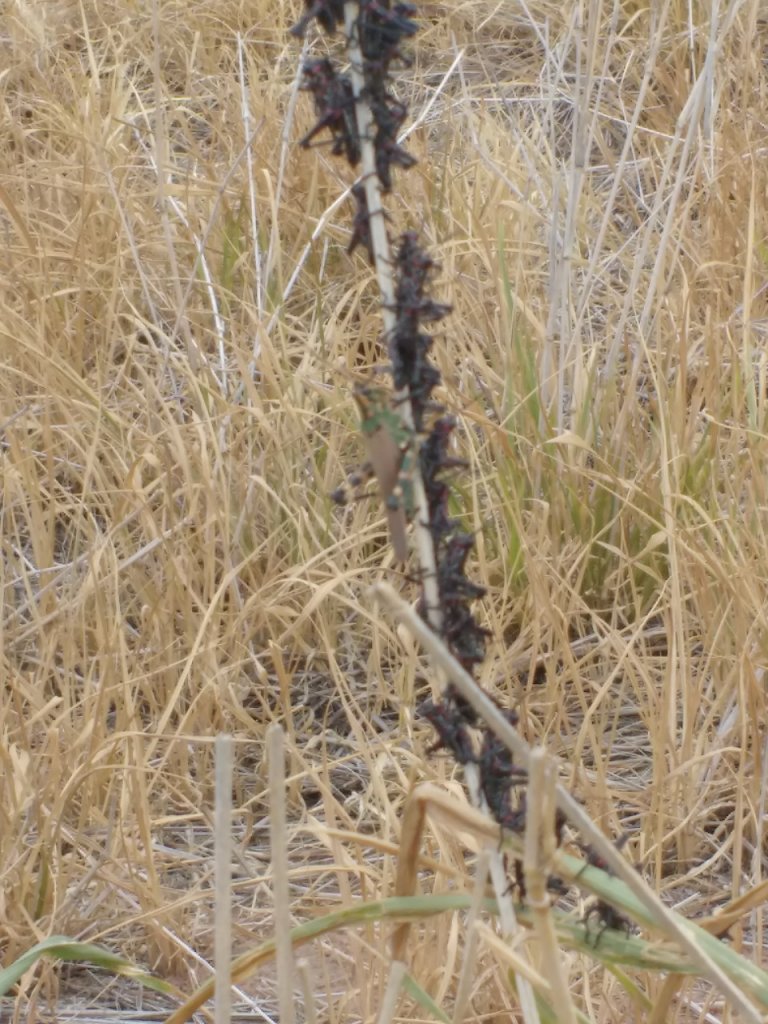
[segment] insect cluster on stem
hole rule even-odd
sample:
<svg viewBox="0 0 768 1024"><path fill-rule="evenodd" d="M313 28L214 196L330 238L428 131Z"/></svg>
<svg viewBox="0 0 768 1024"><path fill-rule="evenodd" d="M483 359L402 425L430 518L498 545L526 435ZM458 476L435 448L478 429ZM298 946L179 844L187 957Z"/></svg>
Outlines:
<svg viewBox="0 0 768 1024"><path fill-rule="evenodd" d="M437 266L412 229L400 234L390 266L394 277L392 294L384 300L392 322L386 336L396 397L393 401L382 388L362 387L355 392L372 470L379 483L396 557L402 561L408 556L406 522L415 512L413 474L421 474L427 522L418 525L429 532L434 552L431 592L439 607L431 608L424 596L418 605L421 616L439 630L449 649L466 671L472 675L485 658L488 633L477 621L472 605L485 594L485 588L468 578L465 567L476 540L449 511L453 492L449 475L468 466L451 453L451 440L458 423L432 397L442 378L430 357L435 338L426 328L443 320L452 309L430 296ZM377 179L378 193L389 193L393 185L393 168L408 169L417 161L397 140L408 109L391 91L391 66L412 64L404 45L418 30L415 4L385 0L357 0L356 15L347 42L351 54L359 55L361 66L352 65L351 74L341 73L329 57L309 58L303 65L302 89L312 94L317 120L300 142L306 149L323 133L330 133L331 154L344 157L353 169L363 162L365 174L351 188L355 211L348 253L361 246L373 264L381 257L374 243L371 219L374 214L387 218L381 208L370 209L365 173ZM488 810L503 830L521 831L525 828L527 774L493 733L479 721L471 705L449 684L439 701L426 700L418 710L438 734L431 750L445 749L459 765L475 767ZM305 0L305 13L292 32L302 37L313 20L328 36L345 27L344 0ZM593 910L607 928L624 924L602 900ZM366 104L370 112L370 135L362 138L358 122L358 104ZM521 863L514 861L516 882L522 898L525 890ZM559 811L555 823L556 842L561 843L565 821ZM517 713L505 710L507 721L516 727ZM550 888L558 889L558 880L552 878ZM409 416L400 415L405 402Z"/></svg>
<svg viewBox="0 0 768 1024"><path fill-rule="evenodd" d="M412 16L416 7L405 3L391 5L385 0L360 0L355 30L363 60L364 96L372 115L374 128L373 141L376 173L383 191L390 192L392 185L392 166L408 169L416 163L415 158L396 141L408 109L389 91L389 72L392 61L409 62L401 49L403 40L413 35L418 27ZM338 71L329 58L312 58L304 63L302 88L312 93L318 120L300 142L307 148L325 128L331 132L333 155L344 155L353 168L360 162L360 138L355 115L355 98L349 76ZM333 0L307 0L305 15L293 29L294 34L302 36L313 19L330 35L344 20L344 4ZM363 235L360 219L364 216L358 195L358 211L357 234Z"/></svg>
<svg viewBox="0 0 768 1024"><path fill-rule="evenodd" d="M386 335L397 402L407 402L411 418L407 426L380 388L358 388L356 395L373 474L378 478L397 558L407 555L405 524L413 512L408 474L419 472L423 480L428 529L434 549L434 573L439 615L422 598L419 611L428 622L437 623L447 645L465 669L472 673L485 657L487 632L477 621L472 607L486 589L468 578L466 568L475 540L451 514L451 473L466 468L467 463L451 454L451 441L458 422L432 399L441 375L430 358L434 340L428 328L444 319L452 309L430 295L437 267L413 230L407 230L397 239L392 260L393 292L387 303L392 325ZM325 132L329 134L332 154L345 157L353 168L360 163L364 142L373 145L373 164L380 192L390 192L393 182L392 168L408 169L416 160L397 140L408 110L389 88L392 64L410 65L404 44L417 32L414 5L383 0L360 0L351 39L361 56L362 93L357 97L351 76L340 72L329 57L307 59L303 66L302 87L312 94L317 121L300 142L306 148ZM462 765L477 764L489 809L503 827L518 827L524 815L524 802L513 805L512 796L523 788L526 774L512 764L511 757L490 732L484 734L470 705L449 685L439 703L425 702L419 711L433 726L439 738L433 749L444 748ZM356 208L348 251L361 247L375 262L368 191L362 178L350 189ZM306 13L293 31L302 36L313 19L328 34L335 34L344 24L344 4L330 0L306 0ZM370 138L360 138L356 107L358 99L368 104L372 121Z"/></svg>

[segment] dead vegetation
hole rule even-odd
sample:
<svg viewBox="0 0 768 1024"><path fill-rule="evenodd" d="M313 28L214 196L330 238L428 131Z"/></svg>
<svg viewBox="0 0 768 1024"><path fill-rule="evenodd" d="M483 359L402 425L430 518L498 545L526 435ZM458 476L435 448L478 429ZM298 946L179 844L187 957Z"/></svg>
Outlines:
<svg viewBox="0 0 768 1024"><path fill-rule="evenodd" d="M288 32L298 4L51 2L12 5L4 26L0 158L0 474L2 700L0 707L0 953L4 964L52 933L101 942L187 988L209 975L211 936L212 739L221 730L235 735L236 948L258 944L271 930L264 737L270 722L283 724L289 746L291 912L302 921L359 896L389 895L395 874L392 851L411 781L447 777L446 763L425 756L426 735L412 718L415 696L430 691L429 663L364 597L388 549L379 511L363 502L338 513L327 497L359 455L349 385L355 374L382 359L377 308L364 256L346 256L350 221L335 161L294 146L311 124L310 107L295 97L299 48ZM696 918L762 881L766 860L766 521L768 269L767 25L757 0L723 6L539 3L520 8L474 1L427 5L414 65L401 75L419 167L398 179L397 226L418 225L431 241L454 312L434 351L446 384L441 397L461 419L465 525L478 533L475 576L490 588L483 610L493 639L481 682L520 712L524 735L545 744L571 767L567 783L609 835L630 831L629 854L668 903ZM371 930L354 950L330 935L310 955L318 1008L332 1020L372 1018L383 988L387 934ZM16 1008L78 1003L118 1010L127 996L45 967L22 985ZM460 964L448 916L427 923L412 969L438 1000L449 999ZM574 961L572 986L594 1020L607 1021L620 1005L617 982ZM472 1006L478 1020L512 1005L505 975L486 949ZM442 834L424 852L444 862L437 889L465 867L463 846ZM733 944L758 961L765 942L761 910L732 927ZM685 989L677 1020L730 1019ZM267 1007L273 980L260 974L245 993ZM340 840L332 829L360 834L361 843Z"/></svg>

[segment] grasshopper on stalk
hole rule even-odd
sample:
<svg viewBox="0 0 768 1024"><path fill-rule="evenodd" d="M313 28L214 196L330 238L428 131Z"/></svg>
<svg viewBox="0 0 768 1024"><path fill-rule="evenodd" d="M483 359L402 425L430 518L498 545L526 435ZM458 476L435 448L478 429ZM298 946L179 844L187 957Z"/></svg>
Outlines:
<svg viewBox="0 0 768 1024"><path fill-rule="evenodd" d="M407 561L408 549L406 529L407 522L413 511L413 488L410 472L414 455L414 435L405 425L391 405L391 394L385 389L364 385L356 388L354 394L361 416L361 427L368 455L385 507L385 512L396 558L400 561Z"/></svg>

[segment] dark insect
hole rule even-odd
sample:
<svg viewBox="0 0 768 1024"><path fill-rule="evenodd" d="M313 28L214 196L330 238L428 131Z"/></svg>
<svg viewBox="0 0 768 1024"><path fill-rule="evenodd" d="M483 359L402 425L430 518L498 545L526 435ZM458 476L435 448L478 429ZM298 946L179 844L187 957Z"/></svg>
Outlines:
<svg viewBox="0 0 768 1024"><path fill-rule="evenodd" d="M367 251L371 265L375 263L370 226L370 216L365 188L363 183L359 182L351 187L351 192L357 204L356 212L354 217L351 237L347 247L347 251L350 255L358 245L362 245ZM388 220L386 212L382 210L382 215Z"/></svg>
<svg viewBox="0 0 768 1024"><path fill-rule="evenodd" d="M513 864L515 879L511 882L507 892L517 889L521 903L526 899L526 890L524 872L524 865L519 859L515 859ZM555 896L556 899L567 894L569 890L569 886L560 877L553 875L547 877L546 885L547 891Z"/></svg>
<svg viewBox="0 0 768 1024"><path fill-rule="evenodd" d="M306 12L299 22L291 28L291 35L302 38L310 21L316 19L324 31L329 34L333 34L338 26L344 22L344 0L305 0Z"/></svg>
<svg viewBox="0 0 768 1024"><path fill-rule="evenodd" d="M483 748L481 756L481 766L495 773L516 777L521 774L527 778L527 774L524 769L516 767L512 764L512 753L501 739L489 728L486 732L483 743ZM515 709L500 709L508 724L515 729L519 723L519 717Z"/></svg>
<svg viewBox="0 0 768 1024"><path fill-rule="evenodd" d="M388 338L389 348L399 355L403 361L415 361L418 357L425 358L433 345L433 335L421 331L398 316Z"/></svg>
<svg viewBox="0 0 768 1024"><path fill-rule="evenodd" d="M474 545L474 534L464 532L454 535L449 541L441 567L447 578L459 577L464 574L466 560Z"/></svg>
<svg viewBox="0 0 768 1024"><path fill-rule="evenodd" d="M409 55L403 52L397 45L393 45L375 56L371 53L364 57L362 69L365 85L365 90L369 98L373 98L385 96L391 98L387 92L389 82L390 66L393 61L398 61L401 66L410 67L413 62Z"/></svg>
<svg viewBox="0 0 768 1024"><path fill-rule="evenodd" d="M376 476L372 463L366 462L348 474L346 482L330 492L329 497L335 504L344 507L352 502L368 496L357 493Z"/></svg>
<svg viewBox="0 0 768 1024"><path fill-rule="evenodd" d="M395 386L399 390L407 390L410 401L418 405L419 416L414 412L417 430L421 431L423 416L433 391L441 382L440 372L427 358L433 340L431 335L421 332L414 336L400 331L397 324L389 338L388 348L390 355Z"/></svg>
<svg viewBox="0 0 768 1024"><path fill-rule="evenodd" d="M416 232L402 234L395 260L396 274L396 287L392 308L396 314L395 324L390 332L388 343L396 385L400 389L408 389L411 400L421 407L428 402L432 391L440 382L439 371L428 362L428 354L433 342L433 336L420 330L421 321L441 320L449 311L450 307L435 302L423 294L434 262L418 246Z"/></svg>
<svg viewBox="0 0 768 1024"><path fill-rule="evenodd" d="M444 471L467 466L465 460L448 455L448 446L451 434L457 422L454 416L444 415L433 422L432 429L422 444L419 453L421 470L423 478L429 511L429 525L437 552L440 554L447 537L455 532L459 521L451 517L449 511L450 485L439 476Z"/></svg>
<svg viewBox="0 0 768 1024"><path fill-rule="evenodd" d="M467 725L475 725L478 719L478 715L471 704L456 688L453 684L448 684L444 692L444 699L450 702L455 706L457 713Z"/></svg>
<svg viewBox="0 0 768 1024"><path fill-rule="evenodd" d="M599 924L593 942L595 949L606 930L623 931L628 938L633 932L633 924L626 916L606 901L598 898L590 905L585 914L583 920L587 937L589 940L590 928L590 920L594 917L598 918Z"/></svg>
<svg viewBox="0 0 768 1024"><path fill-rule="evenodd" d="M555 829L556 841L558 846L562 846L564 832L567 820L565 815L558 807L555 812Z"/></svg>
<svg viewBox="0 0 768 1024"><path fill-rule="evenodd" d="M458 576L454 578L446 578L444 574L439 572L439 586L442 606L447 606L475 601L483 598L487 592L485 587L463 576ZM446 543L450 545L452 537Z"/></svg>
<svg viewBox="0 0 768 1024"><path fill-rule="evenodd" d="M569 891L570 887L567 882L555 875L552 875L547 878L547 890L558 897L566 895Z"/></svg>
<svg viewBox="0 0 768 1024"><path fill-rule="evenodd" d="M486 631L477 625L471 611L467 606L467 598L461 595L448 595L446 600L441 591L441 607L443 611L443 635L448 642L453 652L464 665L464 660L468 659L473 648L470 639L477 631L477 639L479 643L477 653L479 661L484 656Z"/></svg>
<svg viewBox="0 0 768 1024"><path fill-rule="evenodd" d="M444 609L443 628L442 633L448 644L452 653L467 672L471 675L476 666L485 660L486 642L489 632L477 624L469 610L460 605L449 605Z"/></svg>
<svg viewBox="0 0 768 1024"><path fill-rule="evenodd" d="M401 38L414 35L418 30L418 24L413 20L413 16L418 12L415 5L408 3L397 3L390 7L388 3L383 3L379 0L360 0L360 18L387 38Z"/></svg>
<svg viewBox="0 0 768 1024"><path fill-rule="evenodd" d="M576 876L577 878L590 866L598 868L608 874L613 874L607 862L592 846L585 844L583 850L586 856L586 861ZM626 844L629 838L629 833L623 833L614 844L617 851L621 851Z"/></svg>
<svg viewBox="0 0 768 1024"><path fill-rule="evenodd" d="M360 144L354 107L354 97L351 81L346 75L338 74L328 58L316 58L304 64L302 89L312 92L318 119L315 125L300 141L301 147L308 148L316 135L327 128L332 134L332 155L345 155L351 166L355 166L361 158Z"/></svg>
<svg viewBox="0 0 768 1024"><path fill-rule="evenodd" d="M457 425L457 419L451 415L446 415L437 419L432 425L432 429L422 445L420 451L421 470L430 496L427 481L431 481L437 486L441 485L435 480L436 474L444 470L461 469L467 468L468 464L466 460L448 454L448 446L451 435ZM442 484L448 491L447 485Z"/></svg>
<svg viewBox="0 0 768 1024"><path fill-rule="evenodd" d="M525 901L526 895L526 891L524 871L524 867L523 862L516 857L513 862L514 879L509 885L505 894L517 890L518 896L521 903Z"/></svg>
<svg viewBox="0 0 768 1024"><path fill-rule="evenodd" d="M387 93L380 95L369 91L369 100L372 115L378 131L385 137L395 141L398 133L407 115L407 109L405 105L397 101Z"/></svg>
<svg viewBox="0 0 768 1024"><path fill-rule="evenodd" d="M417 163L417 159L387 135L381 132L377 132L374 142L375 148L375 160L376 172L383 191L387 193L391 191L392 184L391 165L399 166L404 169L409 169Z"/></svg>
<svg viewBox="0 0 768 1024"><path fill-rule="evenodd" d="M357 469L352 471L348 477L349 484L353 487L358 489L375 478L375 471L373 465L369 462L365 462Z"/></svg>
<svg viewBox="0 0 768 1024"><path fill-rule="evenodd" d="M456 762L462 765L473 763L477 760L466 720L459 709L445 699L437 704L430 700L424 702L418 711L431 723L438 735L438 740L428 749L430 753L442 749L447 749L452 753Z"/></svg>
<svg viewBox="0 0 768 1024"><path fill-rule="evenodd" d="M624 931L627 936L631 935L633 928L632 922L622 913L607 901L601 898L596 898L588 908L583 919L588 936L590 920L595 916L598 920L600 925L594 940L595 948L606 930ZM603 857L589 845L583 847L586 854L586 862L577 875L577 879L588 866L593 866L609 874L614 874ZM615 844L617 850L621 850L629 838L629 833L624 833Z"/></svg>
<svg viewBox="0 0 768 1024"><path fill-rule="evenodd" d="M465 573L466 558L474 545L474 538L472 534L460 532L452 535L445 543L438 567L438 581L442 602L472 601L483 597L486 592L485 588L468 579Z"/></svg>
<svg viewBox="0 0 768 1024"><path fill-rule="evenodd" d="M502 741L489 728L484 736L479 759L481 788L490 812L501 826L512 831L519 831L525 824L525 793L521 795L516 807L512 805L512 791L527 784L528 776L526 770L514 764L511 752ZM516 726L519 720L515 710L508 709L503 713L510 724Z"/></svg>
<svg viewBox="0 0 768 1024"><path fill-rule="evenodd" d="M389 82L389 69L388 62L381 60L366 60L363 65L362 72L364 79L364 89L370 104L372 97L383 96L389 96L387 90Z"/></svg>
<svg viewBox="0 0 768 1024"><path fill-rule="evenodd" d="M404 315L414 316L424 320L440 320L451 311L451 307L433 302L425 297L425 291L430 282L431 272L435 265L417 246L402 242L396 258L397 272L396 305Z"/></svg>
<svg viewBox="0 0 768 1024"><path fill-rule="evenodd" d="M411 294L401 284L397 290L395 302L391 308L395 311L400 322L411 330L416 330L420 322L436 322L447 316L452 310L452 306L435 302L431 299Z"/></svg>
<svg viewBox="0 0 768 1024"><path fill-rule="evenodd" d="M396 264L400 280L405 281L421 295L428 281L430 273L436 265L432 258L419 246L417 232L410 230L403 233L400 240L400 245L396 257Z"/></svg>
<svg viewBox="0 0 768 1024"><path fill-rule="evenodd" d="M444 482L424 475L424 480L429 512L429 527L437 552L443 543L446 537L456 529L458 521L450 515L449 510L450 486Z"/></svg>
<svg viewBox="0 0 768 1024"><path fill-rule="evenodd" d="M311 91L318 102L325 102L328 93L339 80L344 80L345 76L338 74L331 61L327 58L314 58L305 62L302 68L303 77L300 88L305 91Z"/></svg>
<svg viewBox="0 0 768 1024"><path fill-rule="evenodd" d="M417 323L410 322L405 316L399 316L389 336L388 344L396 386L408 389L412 397L426 403L433 389L439 385L441 379L439 370L429 362L428 356L433 343L433 335L417 330Z"/></svg>
<svg viewBox="0 0 768 1024"><path fill-rule="evenodd" d="M397 142L398 133L407 115L407 108L384 91L381 96L375 94L369 87L368 91L374 123L376 127L373 139L376 156L377 173L382 183L382 187L387 191L389 186L385 184L385 179L390 180L389 163L408 169L418 161ZM384 175L382 179L382 167Z"/></svg>

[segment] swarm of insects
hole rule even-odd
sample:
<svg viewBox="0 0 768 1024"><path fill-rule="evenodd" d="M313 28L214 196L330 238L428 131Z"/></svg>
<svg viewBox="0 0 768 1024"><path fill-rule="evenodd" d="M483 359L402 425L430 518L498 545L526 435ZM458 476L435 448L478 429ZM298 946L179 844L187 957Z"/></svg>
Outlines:
<svg viewBox="0 0 768 1024"><path fill-rule="evenodd" d="M396 278L394 310L396 323L389 336L389 349L395 386L399 390L407 391L412 405L415 425L419 430L430 406L431 394L440 381L439 372L429 360L429 353L433 343L432 335L422 330L422 323L439 321L449 314L452 307L433 301L426 292L435 265L433 260L420 248L415 231L407 231L401 237L395 258Z"/></svg>
<svg viewBox="0 0 768 1024"><path fill-rule="evenodd" d="M418 27L412 16L415 12L413 5L402 3L391 5L383 0L361 0L355 30L363 57L362 73L365 83L365 99L371 111L374 127L375 167L383 192L392 190L392 167L410 168L416 163L415 158L397 142L397 136L407 114L407 108L389 91L389 72L392 61L408 64L410 60L401 48L402 41L415 33ZM317 116L316 125L301 139L301 145L307 148L323 130L330 130L333 155L344 155L352 167L360 161L360 141L354 108L355 102L350 77L339 72L329 58L315 58L304 64L302 88L313 94ZM345 19L342 0L307 0L305 14L292 31L302 37L313 19L327 34L333 34Z"/></svg>
<svg viewBox="0 0 768 1024"><path fill-rule="evenodd" d="M418 605L420 613L441 634L450 651L467 672L473 675L485 658L489 633L477 619L474 606L487 592L466 573L476 539L450 511L454 492L450 476L468 465L450 451L458 421L433 399L442 378L431 357L434 345L432 329L452 311L449 305L436 301L432 293L437 266L413 230L400 234L388 271L394 279L394 291L385 298L391 322L385 338L393 377L393 391L369 385L356 388L355 395L368 461L349 481L355 486L376 478L396 560L403 562L409 557L407 525L414 518L418 495L423 522L417 523L435 556L429 579L431 600L439 602L438 609L429 607L424 596ZM328 132L332 154L344 157L353 168L362 162L370 178L357 180L350 191L356 208L347 252L362 248L373 265L379 257L374 247L370 219L380 211L369 206L369 190L387 193L393 188L393 169L408 169L417 161L401 143L401 132L408 110L391 90L391 68L412 63L406 45L418 29L415 4L387 0L358 0L354 21L346 24L352 70L342 74L328 57L309 59L303 66L302 88L312 94L317 121L300 142L306 148ZM525 827L528 776L503 743L479 721L471 705L449 684L438 701L425 701L418 711L432 726L437 737L429 751L446 751L459 765L476 771L486 806L501 829L520 831ZM345 26L345 4L340 0L305 0L305 13L293 31L302 37L312 21L330 36ZM587 916L599 918L602 927L623 927L626 920L603 901L597 901ZM358 107L365 102L370 110L371 129L363 138L358 125ZM513 867L518 893L525 898L522 864L515 860ZM555 840L561 844L565 822L559 811L555 820ZM507 722L517 725L517 713L506 710ZM549 887L558 892L563 884L552 878ZM335 501L347 500L342 489L334 493ZM423 492L413 484L417 474L423 484ZM419 577L426 590L426 571Z"/></svg>
<svg viewBox="0 0 768 1024"><path fill-rule="evenodd" d="M386 339L391 362L395 392L407 400L412 417L409 427L385 391L372 387L359 388L355 394L370 468L377 481L396 558L404 562L408 553L406 526L414 510L412 474L422 475L435 557L435 571L442 636L466 670L472 671L485 657L487 633L477 621L471 607L486 591L467 577L466 566L475 541L450 514L451 492L450 473L466 465L448 451L456 424L432 399L441 375L429 357L435 340L426 327L447 317L451 308L430 296L437 264L421 245L416 231L408 230L400 236L393 262L395 285L390 307L395 322ZM318 121L300 142L307 147L323 132L330 132L332 153L343 156L355 167L361 159L361 140L357 124L356 101L365 101L371 111L375 174L384 193L392 188L392 168L408 168L416 161L398 140L408 109L391 91L391 65L411 62L403 46L417 32L416 7L411 3L386 0L360 0L349 40L357 43L362 59L363 94L356 98L350 76L340 73L328 57L309 59L303 67L303 88L312 94ZM443 741L453 734L458 759L466 761L468 750L463 728L450 726L451 715L471 722L469 705L448 695L449 704L429 713ZM335 34L344 21L344 4L330 0L306 0L305 13L293 32L303 35L312 19L327 34ZM356 209L348 251L362 247L374 263L368 199L362 180L351 187ZM430 620L432 609L422 602L422 615ZM340 489L333 497L342 502L346 497ZM360 481L370 474L358 473Z"/></svg>

